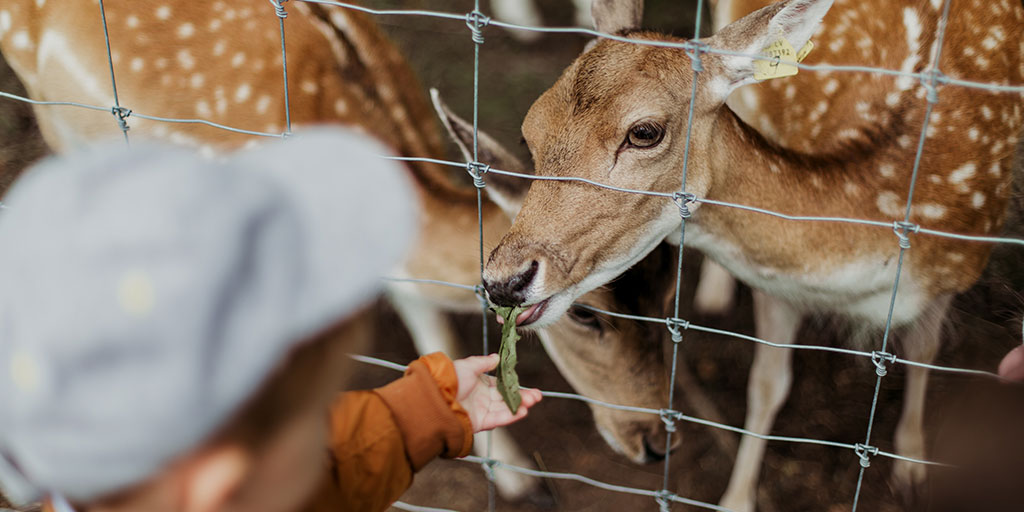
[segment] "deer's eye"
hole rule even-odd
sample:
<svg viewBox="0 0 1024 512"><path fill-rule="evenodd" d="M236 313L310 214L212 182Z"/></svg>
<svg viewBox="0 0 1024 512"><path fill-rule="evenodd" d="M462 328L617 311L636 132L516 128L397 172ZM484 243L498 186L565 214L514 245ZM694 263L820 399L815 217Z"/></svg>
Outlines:
<svg viewBox="0 0 1024 512"><path fill-rule="evenodd" d="M569 309L568 314L569 318L574 322L582 326L599 331L603 331L603 327L599 318L593 311L575 304Z"/></svg>
<svg viewBox="0 0 1024 512"><path fill-rule="evenodd" d="M634 125L630 130L627 136L627 142L630 146L643 149L651 148L660 143L664 135L664 130L662 126L654 122L646 121Z"/></svg>

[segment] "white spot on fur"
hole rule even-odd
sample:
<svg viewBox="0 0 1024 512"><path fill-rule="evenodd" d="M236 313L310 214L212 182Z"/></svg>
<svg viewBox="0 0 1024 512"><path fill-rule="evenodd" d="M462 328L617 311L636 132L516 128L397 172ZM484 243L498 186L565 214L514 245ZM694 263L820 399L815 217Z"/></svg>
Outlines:
<svg viewBox="0 0 1024 512"><path fill-rule="evenodd" d="M256 107L257 113L261 114L265 114L269 109L272 99L269 95L263 95L256 101Z"/></svg>
<svg viewBox="0 0 1024 512"><path fill-rule="evenodd" d="M141 57L136 57L131 60L130 67L132 71L137 72L142 71L144 67L144 61Z"/></svg>
<svg viewBox="0 0 1024 512"><path fill-rule="evenodd" d="M12 38L12 43L16 49L25 50L31 49L33 45L31 40L27 32L22 30L15 33Z"/></svg>
<svg viewBox="0 0 1024 512"><path fill-rule="evenodd" d="M968 137L973 141L978 141L980 136L980 132L977 128L973 127L968 130Z"/></svg>
<svg viewBox="0 0 1024 512"><path fill-rule="evenodd" d="M913 138L907 135L902 135L904 136L899 137L897 142L902 148L906 149L911 147L913 143Z"/></svg>
<svg viewBox="0 0 1024 512"><path fill-rule="evenodd" d="M976 164L969 162L956 169L949 175L948 179L949 183L957 186L958 191L965 193L969 191L966 181L968 180L976 175L977 169Z"/></svg>
<svg viewBox="0 0 1024 512"><path fill-rule="evenodd" d="M840 84L839 80L832 78L825 85L823 89L826 95L833 95L837 91Z"/></svg>
<svg viewBox="0 0 1024 512"><path fill-rule="evenodd" d="M12 21L10 13L6 10L2 10L0 13L0 37L2 37L10 30L12 25Z"/></svg>
<svg viewBox="0 0 1024 512"><path fill-rule="evenodd" d="M196 106L196 112L199 117L203 118L207 118L212 116L212 111L208 102L204 100L200 100Z"/></svg>
<svg viewBox="0 0 1024 512"><path fill-rule="evenodd" d="M922 31L922 24L915 10L909 6L903 9L903 21L906 31L906 38L908 49L908 56L903 62L901 66L901 71L907 73L913 72L920 59L919 53L920 47L920 38ZM897 87L901 90L908 90L914 85L915 79L908 76L902 76L897 79Z"/></svg>
<svg viewBox="0 0 1024 512"><path fill-rule="evenodd" d="M994 116L994 113L990 107L984 104L981 108L982 116L983 114L984 119L988 120L992 120Z"/></svg>
<svg viewBox="0 0 1024 512"><path fill-rule="evenodd" d="M914 210L924 217L930 219L935 219L933 220L942 219L945 215L947 210L945 206L933 203L925 204L915 205Z"/></svg>
<svg viewBox="0 0 1024 512"><path fill-rule="evenodd" d="M248 100L251 95L252 89L250 84L246 83L238 87L235 93L235 98L236 103L242 103Z"/></svg>
<svg viewBox="0 0 1024 512"><path fill-rule="evenodd" d="M900 198L897 194L891 191L883 191L878 195L876 203L880 212L888 216L897 217L903 213L904 207Z"/></svg>
<svg viewBox="0 0 1024 512"><path fill-rule="evenodd" d="M982 192L976 191L972 196L972 204L975 209L979 209L983 207L986 201L986 196Z"/></svg>
<svg viewBox="0 0 1024 512"><path fill-rule="evenodd" d="M163 57L156 59L155 63L155 67L159 70L163 70L167 68L169 63L168 59Z"/></svg>
<svg viewBox="0 0 1024 512"><path fill-rule="evenodd" d="M140 22L139 18L135 15L130 15L126 17L126 26L131 29L135 29L139 26Z"/></svg>
<svg viewBox="0 0 1024 512"><path fill-rule="evenodd" d="M883 164L879 166L879 171L880 175L886 178L891 178L895 176L895 166L892 164Z"/></svg>
<svg viewBox="0 0 1024 512"><path fill-rule="evenodd" d="M216 42L213 47L212 52L213 56L221 56L225 54L226 48L226 41L222 39Z"/></svg>
<svg viewBox="0 0 1024 512"><path fill-rule="evenodd" d="M195 64L195 59L187 49L182 49L177 52L176 58L180 66L185 70L190 70L194 68Z"/></svg>
<svg viewBox="0 0 1024 512"><path fill-rule="evenodd" d="M231 63L232 67L237 68L241 67L245 63L246 56L244 52L237 52L232 58Z"/></svg>
<svg viewBox="0 0 1024 512"><path fill-rule="evenodd" d="M844 184L844 191L846 194L851 196L859 194L861 190L860 186L852 182L848 181Z"/></svg>
<svg viewBox="0 0 1024 512"><path fill-rule="evenodd" d="M176 32L178 37L184 39L190 38L195 32L195 26L191 23L186 22L179 26Z"/></svg>
<svg viewBox="0 0 1024 512"><path fill-rule="evenodd" d="M194 73L190 78L190 84L192 88L197 89L201 88L205 83L205 76L201 73Z"/></svg>
<svg viewBox="0 0 1024 512"><path fill-rule="evenodd" d="M957 253L951 252L947 254L948 259L955 263L961 263L965 260L965 256L961 253Z"/></svg>
<svg viewBox="0 0 1024 512"><path fill-rule="evenodd" d="M930 3L933 8L937 10L941 8L942 6L942 1L944 0L930 0Z"/></svg>
<svg viewBox="0 0 1024 512"><path fill-rule="evenodd" d="M314 81L310 80L303 80L300 85L301 90L307 94L315 94L318 90L318 86Z"/></svg>
<svg viewBox="0 0 1024 512"><path fill-rule="evenodd" d="M335 101L334 108L336 114L343 116L347 114L349 110L349 107L347 103L344 99L339 98Z"/></svg>
<svg viewBox="0 0 1024 512"><path fill-rule="evenodd" d="M157 8L155 12L156 18L160 20L168 20L171 16L171 9L169 5L164 5Z"/></svg>
<svg viewBox="0 0 1024 512"><path fill-rule="evenodd" d="M208 27L211 32L215 32L219 30L220 29L222 25L222 21L219 19L212 19L209 24Z"/></svg>
<svg viewBox="0 0 1024 512"><path fill-rule="evenodd" d="M886 95L886 105L890 107L895 107L899 104L900 98L900 94L896 92L892 92Z"/></svg>
<svg viewBox="0 0 1024 512"><path fill-rule="evenodd" d="M994 176L997 177L1001 176L1001 166L999 162L995 162L990 168L988 173Z"/></svg>

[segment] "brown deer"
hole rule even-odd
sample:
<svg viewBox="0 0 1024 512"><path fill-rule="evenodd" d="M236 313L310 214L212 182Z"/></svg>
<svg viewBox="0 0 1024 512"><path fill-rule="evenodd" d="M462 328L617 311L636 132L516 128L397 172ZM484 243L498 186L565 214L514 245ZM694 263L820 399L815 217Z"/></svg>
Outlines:
<svg viewBox="0 0 1024 512"><path fill-rule="evenodd" d="M200 118L239 128L277 133L285 129L279 27L273 9L263 0L216 1L206 4L140 1L107 1L106 12L120 103L143 113L173 118ZM290 4L286 27L293 128L334 121L375 135L404 156L441 158L440 139L431 110L405 60L367 16L353 11L297 2ZM106 51L97 3L85 0L65 1L11 0L0 5L0 48L34 99L76 101L89 104L113 105ZM541 337L562 371L580 392L607 402L659 408L666 402L668 393L661 347L653 335L660 330L618 319L600 320L582 308ZM479 282L476 192L453 184L447 171L430 163L409 162L408 171L419 192L422 220L420 237L398 276L469 284ZM387 293L422 354L439 350L457 355L456 338L443 312L479 312L480 303L472 293L448 287L395 282ZM106 113L63 107L44 106L35 108L46 141L58 152L121 133L116 122ZM623 454L638 462L656 458L664 448L665 430L660 418L595 408L598 426ZM256 140L251 136L193 124L169 124L129 117L130 136L161 138L209 153L242 147ZM484 244L492 248L510 225L509 217L519 206L508 200L522 188L519 180L505 180L508 191L504 196L501 178L489 175L487 190L511 209L506 212L490 201L483 202ZM620 298L616 288L597 290L580 301L614 311L659 315L647 303ZM505 471L496 473L499 491L508 499L524 498L536 490L536 479ZM495 431L492 456L515 465L532 465L505 431ZM502 152L483 134L481 159L509 169L525 169Z"/></svg>
<svg viewBox="0 0 1024 512"><path fill-rule="evenodd" d="M581 177L619 187L669 193L681 190L685 139L692 141L686 190L697 197L754 206L793 215L851 217L886 222L903 221L918 138L927 111L928 89L912 77L863 73L811 72L755 89L746 114L758 122L753 127L725 104L731 92L754 81L752 57L783 37L798 50L814 36L817 47L807 63L858 64L915 72L927 71L938 55L936 35L944 4L942 0L868 1L788 0L762 8L726 26L702 43L733 54L699 53L704 71L697 74L692 131L686 129L694 71L687 50L604 39L586 50L530 108L522 130L539 176ZM699 202L690 204L684 239L753 288L758 337L783 344L793 343L802 315L821 312L838 313L880 330L887 320L901 236L914 242L905 259L892 324L910 329L899 346L901 358L930 363L938 351L940 327L953 295L974 284L987 260L991 246L862 225L793 221ZM540 328L552 323L582 294L620 274L663 240L679 242L680 208L665 198L617 192L576 182L535 181L511 229L492 252L485 270L485 285L493 303L532 305L519 319ZM1010 162L1024 123L1022 95L938 84L909 221L956 233L988 235L1000 232L1011 181ZM1015 0L953 0L938 68L945 74L970 81L1024 84L1024 45L1014 34L1024 33L1024 6ZM746 429L767 434L789 391L791 351L758 345L749 379ZM894 434L897 453L924 459L922 421L927 370L908 366L902 418ZM733 510L753 510L757 479L766 442L747 436L742 441L734 472L721 504ZM682 43L686 40L637 30L640 9L609 0L597 0L593 8L598 29L640 41ZM892 478L905 490L924 479L924 466L897 460Z"/></svg>

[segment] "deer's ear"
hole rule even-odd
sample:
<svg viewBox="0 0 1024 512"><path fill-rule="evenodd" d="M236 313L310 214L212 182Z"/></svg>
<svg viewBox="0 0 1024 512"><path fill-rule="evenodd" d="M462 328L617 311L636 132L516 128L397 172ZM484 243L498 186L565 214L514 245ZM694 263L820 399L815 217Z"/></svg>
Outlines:
<svg viewBox="0 0 1024 512"><path fill-rule="evenodd" d="M594 0L591 7L591 11L595 28L601 32L614 34L623 30L638 29L642 21L643 7L643 0Z"/></svg>
<svg viewBox="0 0 1024 512"><path fill-rule="evenodd" d="M500 207L510 218L514 218L518 213L532 180L491 173L486 176L486 191L490 199ZM447 132L458 147L467 161L473 161L473 125L453 113L442 100L438 91L432 88L430 92L433 105ZM495 169L533 175L533 170L525 165L508 150L485 132L477 129L477 147L478 161L488 165Z"/></svg>
<svg viewBox="0 0 1024 512"><path fill-rule="evenodd" d="M769 6L754 12L726 26L706 42L712 47L752 55L761 54L764 49L781 37L785 38L796 50L800 50L810 39L833 4L833 0L786 0ZM714 85L716 95L721 94L723 101L734 89L754 82L754 59L746 56L719 55L714 57L722 64L722 79Z"/></svg>

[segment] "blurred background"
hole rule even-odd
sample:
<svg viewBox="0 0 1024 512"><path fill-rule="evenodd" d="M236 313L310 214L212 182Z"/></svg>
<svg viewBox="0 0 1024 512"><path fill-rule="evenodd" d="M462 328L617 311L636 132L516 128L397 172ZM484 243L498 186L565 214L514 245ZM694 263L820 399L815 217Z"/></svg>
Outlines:
<svg viewBox="0 0 1024 512"><path fill-rule="evenodd" d="M864 359L812 351L795 353L793 390L775 425L773 434L857 443L864 439L875 381L874 367ZM519 125L528 108L582 49L588 39L575 35L545 35L530 44L521 42L491 26L480 52L480 126L510 148L519 148ZM944 343L937 364L994 371L1003 354L1021 342L1021 314L1024 309L1024 249L999 245L981 282L957 298L943 331ZM595 429L588 406L575 401L547 399L526 420L511 427L512 436L542 470L576 473L610 483L655 490L662 484L662 465L639 466L612 452ZM851 451L803 444L769 443L761 476L758 508L763 512L817 511L836 512L849 510L861 465ZM419 75L422 86L438 88L453 110L469 119L472 113L473 47L463 22L419 17L392 16L374 18L399 45ZM746 341L686 331L680 354L685 389L679 391L676 408L693 415L692 397L707 400L727 424L743 425L747 374L754 347ZM926 430L933 455L990 435L1003 412L1024 411L1024 402L1018 389L998 393L980 392L989 381L933 372L927 406ZM679 431L683 444L671 457L671 488L681 496L715 503L724 491L732 466L738 436L683 422ZM403 500L410 503L467 511L486 510L488 500L487 480L479 465L458 461L436 461L421 474ZM498 501L499 511L567 510L574 511L655 510L654 499L605 491L578 482L546 480L545 495L517 503ZM22 169L47 153L27 105L0 99L0 194ZM927 498L935 489L925 488L918 500L906 501L892 492L888 483L891 466L886 458L875 457L865 476L861 511L940 510ZM741 287L734 313L727 317L700 317L690 307L701 257L696 251L686 251L682 316L706 326L753 333L750 291ZM417 356L395 312L382 301L376 309L377 342L369 354L404 364ZM522 384L547 390L571 391L534 337L528 336L521 342L519 371ZM902 404L903 368L896 366L883 381L872 444L891 452L892 435ZM647 0L645 26L687 37L693 33L696 7L694 0ZM800 336L800 342L835 346L854 328L830 317L806 322ZM377 0L364 3L381 8L427 9L458 13L472 11L471 0ZM575 15L572 1L539 0L545 25L572 26ZM457 317L464 355L481 351L479 314ZM357 364L356 387L373 387L396 378L396 372ZM1022 237L1020 182L1005 236ZM0 61L0 91L25 94L14 74ZM491 320L491 347L498 347L497 325ZM880 346L881 333L873 334L874 347ZM448 148L451 159L462 160L453 148ZM692 510L677 503L672 510Z"/></svg>

